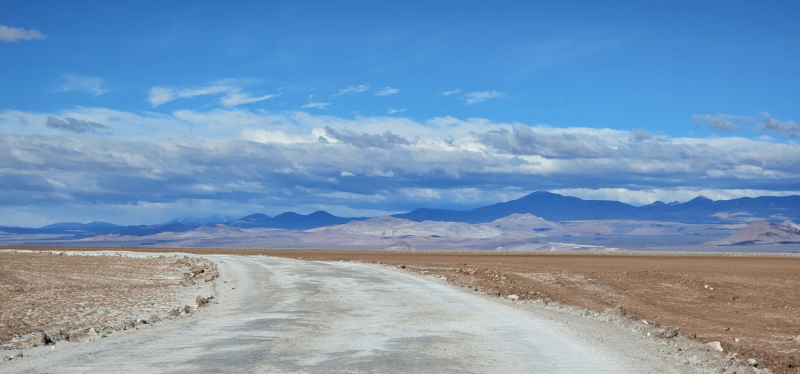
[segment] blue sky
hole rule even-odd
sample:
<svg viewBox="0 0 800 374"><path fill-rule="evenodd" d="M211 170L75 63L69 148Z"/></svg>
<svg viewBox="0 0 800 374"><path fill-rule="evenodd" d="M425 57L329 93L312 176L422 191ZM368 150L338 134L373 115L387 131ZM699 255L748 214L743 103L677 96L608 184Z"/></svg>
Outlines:
<svg viewBox="0 0 800 374"><path fill-rule="evenodd" d="M0 224L28 226L68 220L150 224L188 213L248 214L325 209L339 215L374 215L403 211L422 206L462 209L515 198L540 188L587 198L617 199L638 205L658 200L684 200L701 193L714 198L798 194L800 118L800 2L752 2L500 2L240 2L232 5L215 2L0 2L0 18L0 144Z"/></svg>

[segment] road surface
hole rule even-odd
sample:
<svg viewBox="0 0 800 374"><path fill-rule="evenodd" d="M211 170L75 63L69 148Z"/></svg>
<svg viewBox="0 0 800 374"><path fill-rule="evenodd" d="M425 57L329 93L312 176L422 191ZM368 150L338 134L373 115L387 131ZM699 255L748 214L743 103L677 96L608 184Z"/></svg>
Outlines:
<svg viewBox="0 0 800 374"><path fill-rule="evenodd" d="M439 281L377 265L342 262L311 262L266 257L206 256L217 261L223 275L218 281L216 303L194 315L83 343L59 342L56 346L29 349L24 358L0 365L0 372L47 373L169 372L174 373L469 373L596 373L690 372L690 366L681 366L656 352L659 344L624 333L620 327L551 310L521 307L510 302L465 292Z"/></svg>

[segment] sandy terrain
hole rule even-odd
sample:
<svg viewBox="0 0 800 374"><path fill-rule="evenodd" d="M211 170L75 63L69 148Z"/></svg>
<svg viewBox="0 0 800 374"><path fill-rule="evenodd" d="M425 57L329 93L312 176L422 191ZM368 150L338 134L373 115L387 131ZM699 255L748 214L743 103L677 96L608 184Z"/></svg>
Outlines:
<svg viewBox="0 0 800 374"><path fill-rule="evenodd" d="M316 262L256 256L208 256L217 261L222 275L217 281L219 298L200 312L83 343L59 342L54 348L40 347L27 350L24 357L0 364L0 373L62 373L153 372L186 373L209 372L242 373L391 373L396 372L439 373L717 373L719 368L754 371L729 364L722 353L707 349L682 337L660 338L643 334L643 324L619 324L609 315L585 317L560 307L545 307L528 302L512 302L464 290L447 283L409 272L398 271L396 267L344 262Z"/></svg>
<svg viewBox="0 0 800 374"><path fill-rule="evenodd" d="M80 340L91 327L113 326L133 320L147 320L152 316L165 317L169 308L193 305L196 295L212 292L211 284L205 285L201 278L195 285L184 286L185 276L191 269L190 263L176 261L176 257L150 256L139 258L113 253L82 255L72 252L16 252L2 251L0 255L0 340L0 349L27 347L33 344L33 334L54 328L63 330L70 334L70 340Z"/></svg>

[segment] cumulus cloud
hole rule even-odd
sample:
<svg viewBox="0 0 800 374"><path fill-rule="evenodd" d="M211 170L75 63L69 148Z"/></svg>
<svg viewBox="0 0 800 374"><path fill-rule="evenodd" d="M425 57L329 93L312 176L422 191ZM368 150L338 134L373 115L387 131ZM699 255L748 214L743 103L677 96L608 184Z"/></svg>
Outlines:
<svg viewBox="0 0 800 374"><path fill-rule="evenodd" d="M400 90L395 88L387 87L386 87L382 89L375 94L377 96L385 96L395 94L399 92Z"/></svg>
<svg viewBox="0 0 800 374"><path fill-rule="evenodd" d="M440 93L444 96L449 96L451 95L460 93L461 91L460 89L456 89L456 90L447 91Z"/></svg>
<svg viewBox="0 0 800 374"><path fill-rule="evenodd" d="M79 90L87 92L96 96L103 95L107 90L103 88L104 80L98 77L90 77L80 76L73 74L64 74L63 76L64 82L61 87L56 90L60 92L65 92Z"/></svg>
<svg viewBox="0 0 800 374"><path fill-rule="evenodd" d="M356 175L350 172L344 171L340 173L341 178L342 177L353 177Z"/></svg>
<svg viewBox="0 0 800 374"><path fill-rule="evenodd" d="M0 24L0 41L11 42L15 42L21 40L45 40L47 36L35 29L27 30L23 28L11 28Z"/></svg>
<svg viewBox="0 0 800 374"><path fill-rule="evenodd" d="M397 145L407 145L411 144L408 140L387 130L383 135L375 134L368 134L366 133L358 134L348 131L337 131L329 126L324 129L330 136L344 143L350 144L359 147L374 147L388 149L392 148Z"/></svg>
<svg viewBox="0 0 800 374"><path fill-rule="evenodd" d="M337 96L342 95L348 93L360 93L366 91L370 89L370 85L365 85L361 84L363 85L353 86L349 86L343 89L340 89L338 93L332 96Z"/></svg>
<svg viewBox="0 0 800 374"><path fill-rule="evenodd" d="M490 131L479 136L483 143L496 149L519 155L536 155L548 158L596 158L610 156L611 150L599 137L593 135L564 133L556 134L545 134L535 131L526 125L514 125L512 132L505 129Z"/></svg>
<svg viewBox="0 0 800 374"><path fill-rule="evenodd" d="M46 122L47 127L74 133L96 132L96 131L109 128L108 126L98 123L80 120L73 118L65 118L62 120L49 116Z"/></svg>
<svg viewBox="0 0 800 374"><path fill-rule="evenodd" d="M191 88L179 89L171 87L161 86L152 87L148 93L148 100L153 107L159 106L180 98L190 98L205 95L225 94L219 98L218 103L226 107L232 107L240 105L253 103L269 99L278 95L272 94L257 96L242 92L242 88L228 85L216 85L198 88Z"/></svg>
<svg viewBox="0 0 800 374"><path fill-rule="evenodd" d="M487 100L504 96L505 94L501 92L493 91L481 91L479 92L473 92L465 95L465 100L468 105L479 103Z"/></svg>
<svg viewBox="0 0 800 374"><path fill-rule="evenodd" d="M793 121L787 121L783 122L771 117L769 113L762 112L763 123L758 125L759 129L770 132L780 137L787 138L800 138L800 124Z"/></svg>
<svg viewBox="0 0 800 374"><path fill-rule="evenodd" d="M389 109L388 114L392 114L404 112L407 110L403 109Z"/></svg>
<svg viewBox="0 0 800 374"><path fill-rule="evenodd" d="M734 132L745 127L734 122L742 121L747 122L752 122L752 118L735 115L720 114L715 116L709 115L696 115L692 115L692 121L695 127L698 128L703 125L707 125L719 131Z"/></svg>
<svg viewBox="0 0 800 374"><path fill-rule="evenodd" d="M311 102L313 103L308 103L301 106L303 108L323 109L327 109L327 106L331 105L330 103L318 102Z"/></svg>

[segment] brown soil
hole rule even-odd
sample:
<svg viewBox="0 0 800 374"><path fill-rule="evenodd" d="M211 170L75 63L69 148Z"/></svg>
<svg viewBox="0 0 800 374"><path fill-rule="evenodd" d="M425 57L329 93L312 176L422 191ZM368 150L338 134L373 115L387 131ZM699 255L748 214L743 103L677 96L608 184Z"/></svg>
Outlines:
<svg viewBox="0 0 800 374"><path fill-rule="evenodd" d="M163 317L169 307L178 306L176 296L183 288L183 276L190 268L189 264L175 263L175 259L157 258L148 259L117 256L86 256L45 253L0 252L0 348L13 348L29 346L32 342L31 333L40 332L50 328L56 328L71 332L71 340L82 335L82 329L112 325L138 318L146 318L153 314Z"/></svg>
<svg viewBox="0 0 800 374"><path fill-rule="evenodd" d="M726 350L741 359L754 358L760 360L759 368L768 367L775 373L798 372L794 357L800 357L800 256L738 256L661 254L576 254L441 252L336 251L324 250L202 249L183 249L178 251L203 254L265 255L308 260L381 262L385 264L404 265L410 271L447 277L449 282L461 286L472 286L482 291L496 290L503 296L515 294L524 299L546 299L600 311L623 306L629 317L647 320L651 324L680 327L682 333L703 342L719 341ZM176 251L172 249L151 249L129 248L133 251Z"/></svg>

